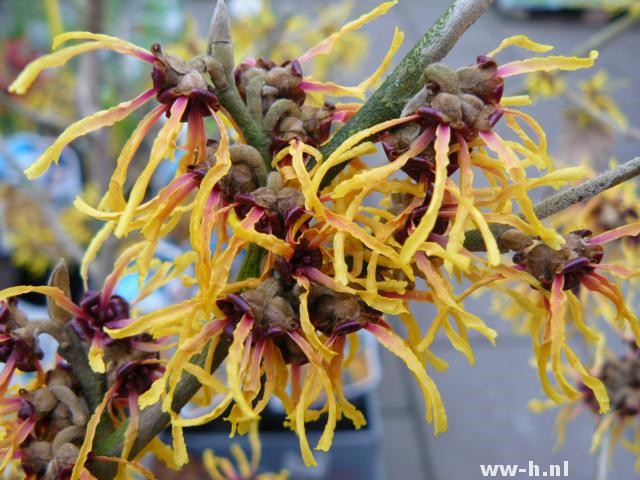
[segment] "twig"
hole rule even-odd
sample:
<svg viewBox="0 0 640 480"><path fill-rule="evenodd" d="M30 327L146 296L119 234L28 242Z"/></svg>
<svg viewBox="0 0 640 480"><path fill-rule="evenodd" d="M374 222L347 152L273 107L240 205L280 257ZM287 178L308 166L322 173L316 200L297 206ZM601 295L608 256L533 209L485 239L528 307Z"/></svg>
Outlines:
<svg viewBox="0 0 640 480"><path fill-rule="evenodd" d="M90 116L100 108L100 101L99 90L95 88L101 76L102 65L97 55L85 55L80 59L78 77L82 80L77 82L76 93L77 110L81 117ZM83 155L83 161L87 171L87 177L101 189L105 188L111 175L111 163L108 157L109 152L107 130L101 129L90 133L88 137L91 143L91 149L88 155ZM105 0L95 0L89 3L86 19L86 27L89 32L102 33L105 14Z"/></svg>
<svg viewBox="0 0 640 480"><path fill-rule="evenodd" d="M379 123L398 117L407 101L422 88L421 77L426 66L439 61L445 57L465 31L489 8L493 0L455 0L446 11L414 46L371 97L359 110L350 121L345 124L321 150L323 157L327 158L334 151L347 139L357 133ZM323 181L324 187L345 167L346 163L342 163L329 170ZM309 168L313 166L312 161Z"/></svg>
<svg viewBox="0 0 640 480"><path fill-rule="evenodd" d="M607 480L608 476L609 462L609 455L611 435L611 432L608 428L604 433L602 437L599 451L598 455L595 480Z"/></svg>
<svg viewBox="0 0 640 480"><path fill-rule="evenodd" d="M580 44L572 53L577 56L587 56L591 50L602 48L614 41L623 34L640 21L640 16L636 14L632 14L628 12L626 14L608 24L600 30Z"/></svg>
<svg viewBox="0 0 640 480"><path fill-rule="evenodd" d="M640 141L640 130L632 126L624 126L619 124L609 115L605 112L594 107L578 95L575 91L568 90L564 92L564 96L573 106L587 114L594 120L604 125L612 130L621 134L633 140Z"/></svg>
<svg viewBox="0 0 640 480"><path fill-rule="evenodd" d="M552 196L533 206L537 216L542 219L564 210L584 200L592 197L606 190L616 186L640 174L640 157L636 157L606 172L602 173L591 179L585 181L578 185ZM478 230L466 231L464 246L468 251L485 251L484 241ZM490 229L497 239L505 231L513 227L500 224L493 224Z"/></svg>
<svg viewBox="0 0 640 480"><path fill-rule="evenodd" d="M59 343L58 352L66 361L70 365L74 375L80 383L84 396L88 402L92 411L101 403L103 398L105 381L104 376L96 373L92 370L88 362L88 352L83 343L68 323L63 327L63 334L65 341Z"/></svg>

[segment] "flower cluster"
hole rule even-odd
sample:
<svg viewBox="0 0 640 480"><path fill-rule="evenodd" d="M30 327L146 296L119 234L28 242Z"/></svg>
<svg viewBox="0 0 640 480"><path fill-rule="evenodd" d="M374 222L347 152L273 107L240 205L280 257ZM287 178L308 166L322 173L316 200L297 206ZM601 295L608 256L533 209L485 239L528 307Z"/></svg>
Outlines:
<svg viewBox="0 0 640 480"><path fill-rule="evenodd" d="M448 367L430 348L440 331L471 363L474 359L468 333L473 329L493 343L498 333L463 306L465 298L486 286L505 290L532 314L530 333L544 390L552 401L562 403L590 393L604 412L610 403L603 381L589 372L564 338L569 309L575 327L590 340L600 334L583 320L581 294L586 290L614 302L617 324L640 340L638 321L625 305L620 289L606 274L634 274L604 261L603 243L640 233L637 222L594 236L584 229L565 234L541 222L529 193L540 186L558 188L585 175L583 168L554 168L543 130L532 117L515 107L529 104L528 97L503 97L504 84L512 75L591 67L596 57L539 56L500 65L497 54L513 45L544 54L552 48L519 35L504 40L495 51L477 57L476 63L453 70L444 64L429 64L398 117L357 130L333 151L326 151L327 140L359 110L361 104L330 102L326 98L362 97L383 73L398 45L398 33L379 69L357 87L345 87L304 76L307 61L328 53L343 36L390 9L389 1L350 23L300 56L278 63L268 59L246 59L235 67L224 3L218 4L210 53L183 60L163 51L158 44L148 50L106 35L72 31L56 37L54 49L76 38L87 42L65 47L32 62L11 86L12 91L23 94L42 69L60 65L79 53L107 47L149 63L153 87L134 99L72 124L26 172L32 178L45 172L69 141L122 119L154 97L157 105L143 118L119 154L107 192L95 207L78 198L76 207L105 225L89 245L82 268L83 275L109 236L134 238L99 291L87 291L78 305L56 287L17 287L0 292L1 299L32 291L43 293L70 315L66 323L87 348L92 371L105 376L103 401L94 409L70 477L78 479L94 443L97 425L109 407L129 416L120 461L125 469L137 435L140 410L155 404L170 416L173 441L171 461L178 467L189 461L182 428L203 424L225 415L233 433L251 433L271 398L278 397L286 412L285 425L297 433L303 459L308 466L316 465L305 424L323 418L324 428L315 449L329 450L338 420L345 417L358 429L367 421L344 394L342 371L358 349L358 334L369 334L406 364L424 394L425 415L437 434L448 429L445 407L428 369ZM180 275L192 293L181 302L143 314L113 292L124 272L136 272L141 280L141 298ZM189 224L191 251L165 264L155 254L159 239L169 234L183 218ZM183 417L176 402L186 375L203 385L197 400L210 408L198 417ZM143 139L155 123L162 123L143 169L125 196L128 168ZM150 192L150 177L165 158L177 161L175 178L158 192ZM416 320L409 309L413 302L429 302L437 308L433 319ZM467 244L468 230L476 228L487 255L475 254ZM569 367L581 377L583 390L574 388L564 375ZM365 162L380 149L389 161L374 167ZM405 328L396 330L384 318L397 315ZM549 362L561 392L551 386L546 374ZM507 225L510 229L494 237L491 224ZM472 285L460 293L455 287L464 278ZM507 127L504 137L494 130L499 121ZM224 355L224 379L215 371ZM166 459L166 452L156 443L150 448ZM183 124L187 124L184 144L178 144ZM509 248L515 252L512 262L502 256ZM209 138L209 127L217 127L217 138ZM543 173L533 178L530 166Z"/></svg>

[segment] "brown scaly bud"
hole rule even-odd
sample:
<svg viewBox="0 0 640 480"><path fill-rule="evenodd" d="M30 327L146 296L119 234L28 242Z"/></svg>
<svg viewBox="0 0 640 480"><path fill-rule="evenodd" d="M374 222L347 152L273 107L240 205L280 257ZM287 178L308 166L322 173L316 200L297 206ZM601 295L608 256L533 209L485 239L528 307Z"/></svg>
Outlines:
<svg viewBox="0 0 640 480"><path fill-rule="evenodd" d="M77 383L78 383L71 373L70 367L61 365L57 365L54 369L47 372L46 377L46 385L51 387L52 386L61 385L74 390L77 388Z"/></svg>
<svg viewBox="0 0 640 480"><path fill-rule="evenodd" d="M299 320L297 316L297 306L293 306L283 291L282 283L276 277L268 277L259 287L237 294L231 294L225 299L218 301L218 307L224 312L226 317L232 322L227 332L232 337L235 326L245 314L254 319L253 334L254 338L268 337L273 338L286 337L286 332L297 330L300 326Z"/></svg>
<svg viewBox="0 0 640 480"><path fill-rule="evenodd" d="M284 298L280 296L276 296L268 303L263 315L262 318L267 329L276 329L284 331L291 331L299 328L299 321L295 312L291 304Z"/></svg>
<svg viewBox="0 0 640 480"><path fill-rule="evenodd" d="M302 80L302 76L294 71L290 62L288 65L284 66L275 67L266 72L265 78L266 84L278 90L279 94L283 95L299 87Z"/></svg>
<svg viewBox="0 0 640 480"><path fill-rule="evenodd" d="M70 474L78 456L80 451L79 447L72 443L64 443L56 450L54 450L54 457L47 467L46 474L45 472L44 480L56 480Z"/></svg>
<svg viewBox="0 0 640 480"><path fill-rule="evenodd" d="M308 137L307 132L304 127L303 121L299 118L295 117L285 117L278 126L278 135L283 142L289 142L294 139L305 139Z"/></svg>
<svg viewBox="0 0 640 480"><path fill-rule="evenodd" d="M26 400L32 403L36 411L36 414L42 417L46 416L53 411L59 402L49 388L45 387L31 392L26 392L22 397Z"/></svg>
<svg viewBox="0 0 640 480"><path fill-rule="evenodd" d="M27 475L32 475L36 477L43 475L54 456L51 443L44 441L32 441L25 447L21 449L23 454L22 461L23 469Z"/></svg>
<svg viewBox="0 0 640 480"><path fill-rule="evenodd" d="M534 244L531 237L516 229L510 228L498 236L498 245L501 251L506 251L510 250L516 252L524 250Z"/></svg>
<svg viewBox="0 0 640 480"><path fill-rule="evenodd" d="M550 289L555 276L561 274L565 276L564 289L569 290L575 288L579 285L581 276L594 270L589 265L595 263L599 263L603 256L603 249L601 245L590 244L586 239L591 233L587 231L575 231L565 236L566 243L558 250L554 250L546 244L540 243L530 248L516 253L513 258L514 263L521 265L528 272L538 280L544 288Z"/></svg>
<svg viewBox="0 0 640 480"><path fill-rule="evenodd" d="M490 130L502 114L498 104L502 95L503 79L496 75L497 67L495 61L486 57L479 57L476 65L461 68L455 71L442 64L433 64L426 67L423 75L424 87L404 106L401 116L417 113L423 118L421 123L432 124L443 123L449 125L468 139L474 138L478 132Z"/></svg>
<svg viewBox="0 0 640 480"><path fill-rule="evenodd" d="M284 218L289 212L295 208L300 208L304 207L305 201L303 193L298 189L291 187L284 187L277 192L277 212Z"/></svg>
<svg viewBox="0 0 640 480"><path fill-rule="evenodd" d="M235 201L239 203L236 212L241 218L246 215L250 208L257 207L264 210L262 217L255 227L258 232L271 233L281 238L285 235L287 227L291 225L304 211L304 196L299 190L292 187L284 186L284 182L279 172L271 172L268 177L266 186L258 188L249 193L240 193L235 195Z"/></svg>
<svg viewBox="0 0 640 480"><path fill-rule="evenodd" d="M171 104L179 97L184 96L189 97L189 102L187 110L181 120L186 122L189 109L195 108L201 116L209 116L212 109L216 111L219 107L214 88L205 81L204 74L209 68L206 59L202 57L197 57L187 62L180 58L163 52L159 43L151 45L151 51L154 56L154 67L151 75L157 99L160 103Z"/></svg>
<svg viewBox="0 0 640 480"><path fill-rule="evenodd" d="M269 210L273 210L276 206L277 199L276 192L272 188L266 187L260 187L251 192L255 205L263 208Z"/></svg>
<svg viewBox="0 0 640 480"><path fill-rule="evenodd" d="M329 128L332 120L332 116L335 110L335 106L329 103L325 103L322 108L318 108L305 105L301 106L301 114L300 116L303 121L305 131L312 137L317 139L321 142L325 140L324 136L329 134Z"/></svg>
<svg viewBox="0 0 640 480"><path fill-rule="evenodd" d="M456 70L457 82L461 91L478 97L488 103L497 103L501 100L504 84L504 80L496 75L497 71L497 63L492 59L481 55L475 65L460 68Z"/></svg>
<svg viewBox="0 0 640 480"><path fill-rule="evenodd" d="M49 391L53 394L60 404L64 404L68 409L70 414L70 418L73 424L76 425L82 426L87 423L89 416L89 411L86 403L83 398L78 397L70 388L60 385L48 387Z"/></svg>
<svg viewBox="0 0 640 480"><path fill-rule="evenodd" d="M233 201L236 194L252 192L258 185L264 181L267 172L261 155L255 148L248 145L240 144L235 144L230 147L230 157L232 165L228 173L221 179L219 183L224 199L229 202ZM217 149L217 143L210 142L208 149L208 158L207 163L211 165L215 164L215 153Z"/></svg>
<svg viewBox="0 0 640 480"><path fill-rule="evenodd" d="M362 328L369 322L374 322L381 318L381 313L373 309L354 296L333 291L317 284L312 284L309 299L309 308L312 324L319 330L327 335L352 333Z"/></svg>
<svg viewBox="0 0 640 480"><path fill-rule="evenodd" d="M61 259L52 272L47 285L61 289L67 298L71 298L70 282L68 269L64 260L65 259ZM74 316L65 309L59 306L56 302L49 298L47 300L48 313L51 319L61 324L65 324Z"/></svg>

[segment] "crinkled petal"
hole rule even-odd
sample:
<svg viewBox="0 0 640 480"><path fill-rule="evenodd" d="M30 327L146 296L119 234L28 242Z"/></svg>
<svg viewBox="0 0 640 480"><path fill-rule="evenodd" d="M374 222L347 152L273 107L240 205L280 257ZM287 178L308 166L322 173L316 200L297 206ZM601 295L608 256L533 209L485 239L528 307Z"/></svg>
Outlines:
<svg viewBox="0 0 640 480"><path fill-rule="evenodd" d="M395 54L402 45L404 38L404 33L397 28L396 26L390 47L384 58L376 70L366 79L357 86L364 91L374 87L380 78L385 73Z"/></svg>
<svg viewBox="0 0 640 480"><path fill-rule="evenodd" d="M426 417L429 422L434 421L434 431L436 435L447 430L447 416L440 395L434 382L427 374L425 369L411 350L397 335L390 330L375 324L370 323L365 326L366 330L373 334L382 345L392 353L402 359L416 379L424 395L427 413Z"/></svg>
<svg viewBox="0 0 640 480"><path fill-rule="evenodd" d="M357 19L346 24L337 32L334 33L322 41L300 56L298 60L302 63L318 55L331 53L330 52L336 42L341 39L344 35L361 27L379 16L384 14L398 2L396 1L390 1L381 4L368 13L361 16Z"/></svg>
<svg viewBox="0 0 640 480"><path fill-rule="evenodd" d="M47 148L34 164L24 171L26 175L29 179L36 178L44 173L52 163L57 163L62 150L71 142L80 137L103 127L111 125L125 118L155 95L155 90L151 89L130 101L124 102L115 107L98 112L75 123L68 127L56 140L52 145Z"/></svg>
<svg viewBox="0 0 640 480"><path fill-rule="evenodd" d="M525 35L521 34L513 36L504 39L497 48L487 54L488 57L493 57L503 50L511 46L517 46L528 50L542 53L547 52L553 49L553 46L535 42Z"/></svg>
<svg viewBox="0 0 640 480"><path fill-rule="evenodd" d="M180 97L174 103L171 108L171 116L158 133L152 147L149 160L143 171L139 176L132 189L126 206L115 230L116 237L121 238L127 233L127 228L132 219L136 209L141 203L144 198L147 188L153 174L164 157L173 145L181 127L180 121L189 101L186 97Z"/></svg>
<svg viewBox="0 0 640 480"><path fill-rule="evenodd" d="M499 66L496 74L501 77L506 77L539 71L548 71L560 70L569 71L592 67L595 61L598 57L598 51L592 50L587 58L559 56L539 57L516 61Z"/></svg>
<svg viewBox="0 0 640 480"><path fill-rule="evenodd" d="M400 252L400 261L403 263L409 263L422 243L426 241L427 238L434 226L444 197L445 185L448 176L447 169L449 162L448 152L449 154L450 126L439 124L436 133L435 149L436 155L435 161L436 165L435 182L434 180L433 191L427 210L418 225L405 241Z"/></svg>

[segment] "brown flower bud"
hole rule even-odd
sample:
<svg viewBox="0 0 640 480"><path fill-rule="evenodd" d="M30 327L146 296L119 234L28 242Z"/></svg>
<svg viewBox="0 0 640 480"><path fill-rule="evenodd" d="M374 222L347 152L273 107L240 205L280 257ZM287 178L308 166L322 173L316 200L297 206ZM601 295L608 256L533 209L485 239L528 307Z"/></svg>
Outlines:
<svg viewBox="0 0 640 480"><path fill-rule="evenodd" d="M303 207L305 203L304 194L299 190L292 187L283 187L277 194L277 209L279 214L284 217L292 208L299 207Z"/></svg>
<svg viewBox="0 0 640 480"><path fill-rule="evenodd" d="M533 245L533 241L531 237L516 229L511 228L499 235L498 244L501 250L521 251Z"/></svg>

